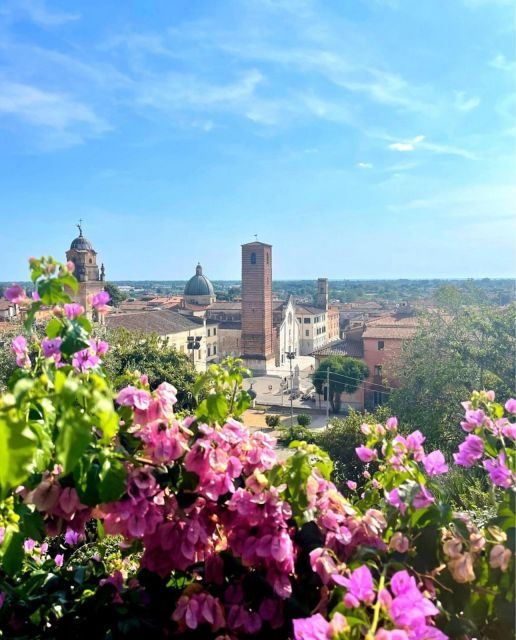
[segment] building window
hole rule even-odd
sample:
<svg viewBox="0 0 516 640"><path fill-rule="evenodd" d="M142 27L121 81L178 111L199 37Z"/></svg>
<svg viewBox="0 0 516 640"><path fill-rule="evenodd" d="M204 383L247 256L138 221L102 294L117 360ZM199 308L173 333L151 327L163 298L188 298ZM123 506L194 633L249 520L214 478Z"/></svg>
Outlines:
<svg viewBox="0 0 516 640"><path fill-rule="evenodd" d="M213 331L213 336L216 336L217 334L217 330L214 326Z"/></svg>
<svg viewBox="0 0 516 640"><path fill-rule="evenodd" d="M307 330L309 329L305 330L305 336L308 337L309 337L309 330Z"/></svg>
<svg viewBox="0 0 516 640"><path fill-rule="evenodd" d="M213 355L216 355L217 351L217 348L215 344L213 347Z"/></svg>
<svg viewBox="0 0 516 640"><path fill-rule="evenodd" d="M209 338L211 334L211 330L209 328L207 331L207 335Z"/></svg>
<svg viewBox="0 0 516 640"><path fill-rule="evenodd" d="M378 340L378 342L377 346L379 351L383 351L384 349L384 341L382 340Z"/></svg>
<svg viewBox="0 0 516 640"><path fill-rule="evenodd" d="M304 323L306 324L310 324L311 320L310 317L305 317L303 320Z"/></svg>
<svg viewBox="0 0 516 640"><path fill-rule="evenodd" d="M208 345L207 350L207 356L210 357L211 355L211 349Z"/></svg>
<svg viewBox="0 0 516 640"><path fill-rule="evenodd" d="M377 377L381 377L382 375L382 365L375 365L374 370L374 375Z"/></svg>
<svg viewBox="0 0 516 640"><path fill-rule="evenodd" d="M250 260L251 264L256 264L256 254L254 251L252 254L251 252L251 256Z"/></svg>

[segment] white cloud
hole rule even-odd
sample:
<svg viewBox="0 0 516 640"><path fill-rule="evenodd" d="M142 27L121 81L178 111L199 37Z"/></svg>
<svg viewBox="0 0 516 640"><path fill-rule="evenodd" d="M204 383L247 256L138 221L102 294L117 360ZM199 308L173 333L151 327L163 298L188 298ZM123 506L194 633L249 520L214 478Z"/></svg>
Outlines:
<svg viewBox="0 0 516 640"><path fill-rule="evenodd" d="M371 169L373 168L373 164L372 163L360 162L355 165L359 168L364 169Z"/></svg>
<svg viewBox="0 0 516 640"><path fill-rule="evenodd" d="M516 72L516 60L509 60L502 54L498 54L491 60L489 64L493 67L511 73Z"/></svg>
<svg viewBox="0 0 516 640"><path fill-rule="evenodd" d="M80 19L80 15L75 13L67 13L56 11L49 9L45 0L9 0L0 11L0 14L7 15L15 20L24 18L29 20L44 27L48 27L59 26L66 23Z"/></svg>
<svg viewBox="0 0 516 640"><path fill-rule="evenodd" d="M480 100L478 97L474 96L468 98L464 91L455 91L455 106L457 110L461 111L468 112L476 108L480 104Z"/></svg>
<svg viewBox="0 0 516 640"><path fill-rule="evenodd" d="M396 151L405 152L414 150L414 145L410 143L393 143L389 145L389 149L396 150Z"/></svg>

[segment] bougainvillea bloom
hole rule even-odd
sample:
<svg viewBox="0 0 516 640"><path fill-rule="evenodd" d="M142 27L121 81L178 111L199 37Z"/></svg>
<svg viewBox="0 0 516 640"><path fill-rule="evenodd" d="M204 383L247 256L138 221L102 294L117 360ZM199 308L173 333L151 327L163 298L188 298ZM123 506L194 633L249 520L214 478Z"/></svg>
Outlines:
<svg viewBox="0 0 516 640"><path fill-rule="evenodd" d="M70 303L64 305L64 309L66 317L70 320L72 320L78 316L84 314L84 307L77 303Z"/></svg>
<svg viewBox="0 0 516 640"><path fill-rule="evenodd" d="M453 455L456 464L468 468L472 467L476 461L482 458L484 451L484 444L481 437L474 435L468 435L465 441L459 445L459 452L454 454Z"/></svg>
<svg viewBox="0 0 516 640"><path fill-rule="evenodd" d="M345 578L341 581L343 585L347 587L348 591L344 597L344 604L348 607L358 607L361 601L369 605L373 602L375 597L374 590L374 586L371 571L367 566L363 565L352 572L350 578Z"/></svg>
<svg viewBox="0 0 516 640"><path fill-rule="evenodd" d="M504 405L507 412L514 414L516 414L516 399L512 398L510 398L510 399L506 401L505 405Z"/></svg>
<svg viewBox="0 0 516 640"><path fill-rule="evenodd" d="M355 448L357 455L361 461L366 463L370 462L375 459L377 455L376 451L363 445Z"/></svg>
<svg viewBox="0 0 516 640"><path fill-rule="evenodd" d="M28 354L28 349L27 340L22 336L16 336L12 341L11 346L12 350L16 356L16 362L17 366L23 368L30 367L31 363Z"/></svg>
<svg viewBox="0 0 516 640"><path fill-rule="evenodd" d="M111 298L108 292L104 291L100 291L92 297L92 306L100 312L104 312L107 311L107 305Z"/></svg>
<svg viewBox="0 0 516 640"><path fill-rule="evenodd" d="M319 612L312 617L293 620L294 634L295 640L329 640L330 625Z"/></svg>
<svg viewBox="0 0 516 640"><path fill-rule="evenodd" d="M437 450L427 455L423 458L423 465L428 475L433 476L442 474L448 472L448 466L445 461L445 459L441 451Z"/></svg>
<svg viewBox="0 0 516 640"><path fill-rule="evenodd" d="M20 286L16 284L11 285L13 286L7 288L4 293L5 298L9 301L15 304L23 303L26 297L24 289Z"/></svg>
<svg viewBox="0 0 516 640"><path fill-rule="evenodd" d="M61 354L60 347L62 343L62 338L58 337L52 339L44 338L41 344L43 355L47 358L53 358L56 363L61 360Z"/></svg>
<svg viewBox="0 0 516 640"><path fill-rule="evenodd" d="M514 484L514 478L512 473L506 465L506 457L504 452L500 452L497 458L484 460L483 464L484 468L488 471L491 481L496 485L507 489Z"/></svg>

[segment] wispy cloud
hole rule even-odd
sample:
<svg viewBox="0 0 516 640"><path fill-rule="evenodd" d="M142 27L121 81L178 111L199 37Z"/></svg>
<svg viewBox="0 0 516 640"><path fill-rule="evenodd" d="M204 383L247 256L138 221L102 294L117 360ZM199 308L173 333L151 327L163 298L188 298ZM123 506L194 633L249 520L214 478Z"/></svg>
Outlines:
<svg viewBox="0 0 516 640"><path fill-rule="evenodd" d="M420 144L426 137L422 135L419 135L414 138L406 141L400 142L395 142L388 145L389 149L401 152L406 152L413 151L419 143Z"/></svg>
<svg viewBox="0 0 516 640"><path fill-rule="evenodd" d="M460 111L467 112L472 110L479 106L480 102L480 98L475 96L469 97L466 96L465 92L461 91L455 91L455 105L456 109Z"/></svg>
<svg viewBox="0 0 516 640"><path fill-rule="evenodd" d="M364 162L358 162L356 166L361 169L371 169L373 168L373 164L372 163Z"/></svg>
<svg viewBox="0 0 516 640"><path fill-rule="evenodd" d="M512 73L516 72L516 60L509 60L502 54L497 54L490 62L490 66L507 72Z"/></svg>
<svg viewBox="0 0 516 640"><path fill-rule="evenodd" d="M11 117L43 130L44 138L51 146L55 145L59 147L78 144L88 137L97 135L109 129L107 123L99 117L87 106L66 95L44 91L34 86L24 84L8 82L0 82L0 114ZM45 136L45 130L50 130L51 134Z"/></svg>
<svg viewBox="0 0 516 640"><path fill-rule="evenodd" d="M506 220L506 230L515 229L516 221L516 186L508 184L472 184L459 188L449 190L434 196L414 199L387 207L392 211L425 211L437 213L442 217L452 217L468 219L477 218L488 220Z"/></svg>
<svg viewBox="0 0 516 640"><path fill-rule="evenodd" d="M11 18L15 20L20 19L27 19L43 27L50 27L59 26L68 22L78 20L81 14L56 11L49 8L46 0L8 0L0 10L0 14Z"/></svg>

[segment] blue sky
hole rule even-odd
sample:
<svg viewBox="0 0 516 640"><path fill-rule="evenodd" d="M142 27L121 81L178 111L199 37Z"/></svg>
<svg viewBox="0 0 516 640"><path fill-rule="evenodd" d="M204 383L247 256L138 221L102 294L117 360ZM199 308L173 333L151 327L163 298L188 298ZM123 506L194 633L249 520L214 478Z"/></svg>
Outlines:
<svg viewBox="0 0 516 640"><path fill-rule="evenodd" d="M515 275L515 179L516 99L515 18L513 0L149 0L127 2L99 0L2 0L0 11L0 215L1 227L0 280L26 278L26 256L48 254L61 257L74 235L79 217L112 279L178 279L190 276L198 259L214 279L239 278L240 244L257 237L273 244L275 278L505 277Z"/></svg>

